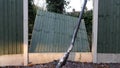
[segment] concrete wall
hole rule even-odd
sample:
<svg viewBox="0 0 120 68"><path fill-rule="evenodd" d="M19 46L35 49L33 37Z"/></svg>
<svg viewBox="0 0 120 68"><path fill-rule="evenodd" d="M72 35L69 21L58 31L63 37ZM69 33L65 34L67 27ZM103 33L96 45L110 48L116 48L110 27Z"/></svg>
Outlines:
<svg viewBox="0 0 120 68"><path fill-rule="evenodd" d="M4 55L0 56L0 66L15 66L24 65L24 59L22 54L16 54L12 55Z"/></svg>
<svg viewBox="0 0 120 68"><path fill-rule="evenodd" d="M120 63L120 54L115 54L113 53L109 54L103 53L105 54L101 53L98 53L97 56L98 56L97 59L97 63Z"/></svg>
<svg viewBox="0 0 120 68"><path fill-rule="evenodd" d="M29 61L31 64L35 64L46 63L51 62L55 60L59 60L64 54L65 53L30 53L29 56ZM92 62L92 53L90 52L72 52L69 57L68 60L82 62Z"/></svg>

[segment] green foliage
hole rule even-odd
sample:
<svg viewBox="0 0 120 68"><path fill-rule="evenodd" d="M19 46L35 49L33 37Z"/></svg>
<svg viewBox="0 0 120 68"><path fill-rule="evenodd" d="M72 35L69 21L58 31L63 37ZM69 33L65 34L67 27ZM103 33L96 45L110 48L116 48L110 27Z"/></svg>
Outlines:
<svg viewBox="0 0 120 68"><path fill-rule="evenodd" d="M93 10L91 10L84 12L83 17L83 18L85 22L86 30L87 30L88 38L90 46L91 47L92 47L92 24L93 14ZM90 49L91 49L91 48L90 48Z"/></svg>
<svg viewBox="0 0 120 68"><path fill-rule="evenodd" d="M92 34L92 22L93 14L92 16L93 10L91 10L84 12L83 17L84 21L85 19L85 23L87 30L88 34Z"/></svg>
<svg viewBox="0 0 120 68"><path fill-rule="evenodd" d="M46 0L46 1L48 5L47 6L47 10L51 12L59 13L63 13L64 11L65 6L69 4L70 3L64 0Z"/></svg>
<svg viewBox="0 0 120 68"><path fill-rule="evenodd" d="M36 10L35 6L33 2L33 0L28 0L28 28L29 34L28 38L29 38L28 44L30 45L31 36L33 29L33 27L36 15Z"/></svg>
<svg viewBox="0 0 120 68"><path fill-rule="evenodd" d="M28 8L29 12L28 10L29 19L28 17L29 24L28 22L29 29L29 33L32 33L32 31L35 19L36 14L36 10L35 6L33 2L33 0L28 0Z"/></svg>

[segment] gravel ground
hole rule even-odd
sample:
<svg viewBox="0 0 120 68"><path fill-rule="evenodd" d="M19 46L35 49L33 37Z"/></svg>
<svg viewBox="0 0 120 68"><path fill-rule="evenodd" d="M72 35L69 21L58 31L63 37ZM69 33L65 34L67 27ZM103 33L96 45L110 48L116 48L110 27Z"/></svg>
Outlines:
<svg viewBox="0 0 120 68"><path fill-rule="evenodd" d="M111 63L107 64L106 62L106 64L100 63L101 64L87 63L75 62L71 61L67 61L66 65L65 65L61 68L120 68L120 63ZM13 66L5 67L0 67L1 68L55 68L55 67L57 63L57 61L53 61L53 62L43 64L39 64L33 65L32 64L28 66L15 66L17 67Z"/></svg>

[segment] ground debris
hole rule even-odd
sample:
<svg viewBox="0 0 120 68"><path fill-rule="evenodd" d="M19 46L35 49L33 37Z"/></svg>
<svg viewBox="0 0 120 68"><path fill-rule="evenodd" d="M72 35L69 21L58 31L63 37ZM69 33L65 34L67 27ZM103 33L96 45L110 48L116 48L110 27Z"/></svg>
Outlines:
<svg viewBox="0 0 120 68"><path fill-rule="evenodd" d="M85 63L81 62L69 61L68 62L67 60L66 65L65 65L61 68L120 68L120 63L101 63L97 64L95 63L91 63L83 62ZM0 67L1 68L55 68L56 64L57 66L58 60L55 60L55 61L47 63L41 64L32 65L26 66L14 66Z"/></svg>

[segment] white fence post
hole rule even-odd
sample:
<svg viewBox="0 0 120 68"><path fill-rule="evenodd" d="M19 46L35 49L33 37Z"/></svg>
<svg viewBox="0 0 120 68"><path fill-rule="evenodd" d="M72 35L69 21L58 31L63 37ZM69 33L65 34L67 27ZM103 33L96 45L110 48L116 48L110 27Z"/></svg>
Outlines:
<svg viewBox="0 0 120 68"><path fill-rule="evenodd" d="M28 57L29 59L28 54L28 0L23 0L23 22L24 28L23 26L24 32L23 31L24 35L24 39L23 37L24 40L24 44L23 42L24 46L24 65L28 65Z"/></svg>

